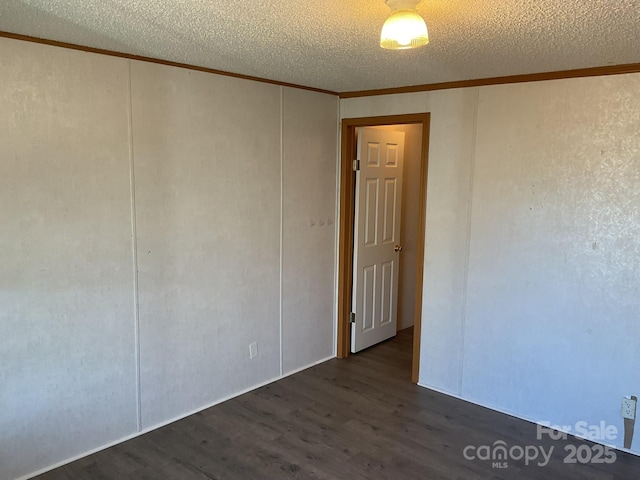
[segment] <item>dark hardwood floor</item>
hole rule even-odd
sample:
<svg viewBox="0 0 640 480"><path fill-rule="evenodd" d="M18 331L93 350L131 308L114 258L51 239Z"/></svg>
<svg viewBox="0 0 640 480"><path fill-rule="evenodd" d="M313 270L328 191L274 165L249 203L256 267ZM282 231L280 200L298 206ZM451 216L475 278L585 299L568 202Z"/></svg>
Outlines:
<svg viewBox="0 0 640 480"><path fill-rule="evenodd" d="M332 360L241 396L172 424L37 477L42 480L109 479L243 480L260 479L388 479L392 480L463 479L560 479L615 480L640 478L640 458L619 452L614 463L565 464L567 445L584 446L583 453L590 455L598 446L570 437L565 441L536 440L536 427L529 423L413 385L410 381L412 331L404 330L395 338L344 360ZM534 448L555 449L547 466L539 466L542 456L530 462L508 458L506 468L499 468L490 460L467 460L463 454L465 447L493 446L496 441L505 441L508 448L529 446L532 457Z"/></svg>

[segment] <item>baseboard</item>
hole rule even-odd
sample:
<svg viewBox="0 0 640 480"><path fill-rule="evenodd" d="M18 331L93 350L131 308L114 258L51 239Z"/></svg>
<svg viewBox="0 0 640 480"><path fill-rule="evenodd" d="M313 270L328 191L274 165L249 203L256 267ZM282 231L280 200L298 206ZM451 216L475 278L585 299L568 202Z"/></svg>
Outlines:
<svg viewBox="0 0 640 480"><path fill-rule="evenodd" d="M335 355L333 355L323 359L313 362L312 363L300 368L287 372L281 377L276 380L290 376L325 362L333 359L336 358ZM269 382L267 383L271 383L273 382Z"/></svg>
<svg viewBox="0 0 640 480"><path fill-rule="evenodd" d="M505 409L487 404L467 398L455 393L447 391L443 389L428 385L419 382L417 386L430 390L479 406L491 410L522 420L538 425L540 422L534 419ZM585 440L605 446L611 447L618 451L628 453L635 456L640 457L640 452L628 449L622 446L610 445L604 443L600 441L593 440L576 434L564 429L559 429L559 431L570 436L578 439Z"/></svg>
<svg viewBox="0 0 640 480"><path fill-rule="evenodd" d="M252 391L325 362L336 357L330 356L284 374L240 391L217 400L209 404L155 425L121 438L52 465L18 478L14 480L27 480L96 453L111 447L143 435L205 410Z"/></svg>

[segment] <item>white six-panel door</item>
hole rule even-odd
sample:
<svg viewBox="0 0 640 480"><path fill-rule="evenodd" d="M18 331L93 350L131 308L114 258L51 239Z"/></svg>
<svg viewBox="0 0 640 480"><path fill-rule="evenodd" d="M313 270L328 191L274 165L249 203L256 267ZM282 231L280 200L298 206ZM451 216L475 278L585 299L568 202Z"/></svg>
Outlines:
<svg viewBox="0 0 640 480"><path fill-rule="evenodd" d="M400 236L403 158L404 154L404 133L372 128L359 128L357 145L360 169L356 174L356 196L355 214L352 310L355 314L355 321L352 325L351 340L351 349L354 353L396 335L400 244Z"/></svg>

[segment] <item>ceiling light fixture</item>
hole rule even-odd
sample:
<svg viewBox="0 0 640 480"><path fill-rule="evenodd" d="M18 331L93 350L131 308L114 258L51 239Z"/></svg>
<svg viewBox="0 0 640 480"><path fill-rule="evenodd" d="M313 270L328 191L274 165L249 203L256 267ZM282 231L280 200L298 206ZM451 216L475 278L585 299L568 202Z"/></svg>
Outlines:
<svg viewBox="0 0 640 480"><path fill-rule="evenodd" d="M392 13L383 25L380 40L380 46L385 49L398 50L415 48L426 45L429 41L427 27L425 22L421 16L416 12L416 7L420 0L386 0L385 3L392 9Z"/></svg>

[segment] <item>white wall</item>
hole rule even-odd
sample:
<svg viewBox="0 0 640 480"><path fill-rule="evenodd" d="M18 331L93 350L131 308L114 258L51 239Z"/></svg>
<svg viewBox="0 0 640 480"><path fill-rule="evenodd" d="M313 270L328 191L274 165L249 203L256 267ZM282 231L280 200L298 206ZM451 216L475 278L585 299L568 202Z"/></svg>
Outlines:
<svg viewBox="0 0 640 480"><path fill-rule="evenodd" d="M570 426L581 420L596 425L603 421L618 428L620 434L615 444L621 446L623 426L619 413L622 395L640 393L637 367L640 363L640 324L637 320L640 294L640 160L640 107L636 100L640 94L640 75L635 74L411 94L404 98L355 98L341 101L342 117L381 115L397 113L431 112L420 384L529 419ZM631 449L640 454L637 438Z"/></svg>
<svg viewBox="0 0 640 480"><path fill-rule="evenodd" d="M284 144L283 169L283 253L282 257L283 321L283 372L288 373L332 354L335 350L334 323L327 320L334 318L335 249L327 246L335 244L336 232L336 190L337 100L327 101L328 96L287 88L284 92L283 138Z"/></svg>
<svg viewBox="0 0 640 480"><path fill-rule="evenodd" d="M403 172L403 176L401 240L403 250L400 256L399 272L398 311L398 331L414 325L415 311L416 276L418 250L419 208L422 153L422 124L407 124L400 127L405 134L405 162Z"/></svg>
<svg viewBox="0 0 640 480"><path fill-rule="evenodd" d="M201 408L334 355L333 332L337 120L338 102L334 96L6 39L1 39L0 108L0 266L0 379L0 479L22 477ZM258 359L249 360L249 343L258 342ZM309 229L309 218L325 219L323 228Z"/></svg>
<svg viewBox="0 0 640 480"><path fill-rule="evenodd" d="M128 92L127 64L123 60L86 55L71 51L0 39L0 133L0 386L0 479L11 479L133 432L136 428L136 409L133 271L131 260L131 207L129 191Z"/></svg>

